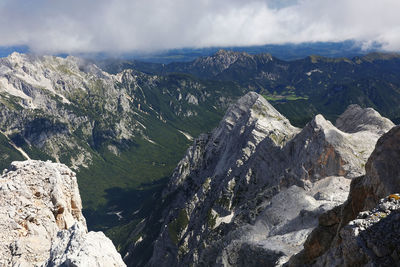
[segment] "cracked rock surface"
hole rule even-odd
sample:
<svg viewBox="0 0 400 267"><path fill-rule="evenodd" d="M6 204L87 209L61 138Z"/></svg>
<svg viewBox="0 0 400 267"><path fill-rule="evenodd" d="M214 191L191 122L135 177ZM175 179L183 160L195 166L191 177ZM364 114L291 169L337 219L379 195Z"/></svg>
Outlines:
<svg viewBox="0 0 400 267"><path fill-rule="evenodd" d="M400 261L400 198L399 194L392 194L385 198L381 199L378 205L372 210L360 212L356 219L351 221L344 227L340 231L339 235L341 239L341 244L337 247L333 248L327 252L325 257L321 257L314 265L319 266L398 266Z"/></svg>
<svg viewBox="0 0 400 267"><path fill-rule="evenodd" d="M395 126L378 140L377 144L366 165L366 174L352 180L349 195L346 202L323 214L319 218L319 224L308 237L301 252L292 257L289 262L289 266L358 266L362 265L373 266L394 266L399 264L399 231L399 207L400 177L400 126Z"/></svg>
<svg viewBox="0 0 400 267"><path fill-rule="evenodd" d="M307 237L318 224L318 217L346 200L351 180L365 173L365 165L379 137L395 125L372 110L351 106L339 119L340 129L325 119L322 115L318 115L301 130L295 127L260 95L251 91L230 107L217 128L210 133L201 135L194 142L176 168L167 187L164 191L164 207L158 220L161 224L160 232L154 244L152 255L148 262L149 266L237 266L267 266L282 265L294 254L301 250ZM154 241L142 226L134 231L141 241L133 243L125 259L128 263L135 264L135 257L144 250L144 246Z"/></svg>
<svg viewBox="0 0 400 267"><path fill-rule="evenodd" d="M80 243L90 248L91 244L95 244L99 247L108 248L104 250L97 249L86 255L79 251L81 247L75 247L72 253L65 251L64 258L75 261L83 256L89 258L95 263L98 255L111 255L114 260L114 266L125 266L120 256L107 238L99 233L87 232L86 222L82 214L82 205L75 173L63 164L30 160L21 162L13 162L0 178L0 266L45 266L46 263L52 265L48 260L54 249L55 241L59 242L74 239L65 233L80 236Z"/></svg>

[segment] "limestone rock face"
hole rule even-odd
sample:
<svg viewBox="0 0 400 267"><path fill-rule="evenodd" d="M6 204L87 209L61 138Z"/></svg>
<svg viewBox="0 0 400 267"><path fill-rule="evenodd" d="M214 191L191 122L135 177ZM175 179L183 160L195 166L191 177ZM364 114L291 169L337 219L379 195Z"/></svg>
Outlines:
<svg viewBox="0 0 400 267"><path fill-rule="evenodd" d="M178 165L174 172L168 190L164 194L170 193L185 182L190 174L195 170L203 172L201 175L197 175L201 184L204 182L204 177L232 173L234 167L240 171L242 166L250 160L260 142L268 136L272 146L277 147L282 145L288 141L299 129L291 125L289 121L280 114L262 97L255 93L248 93L229 109L217 128L209 135L203 134L198 138Z"/></svg>
<svg viewBox="0 0 400 267"><path fill-rule="evenodd" d="M93 235L87 234L86 222L82 214L82 205L75 173L63 164L30 160L22 162L13 162L9 169L5 171L0 180L0 266L43 266L49 258L54 240L65 231L75 234L75 229L79 229L82 240ZM114 247L110 252L120 257ZM102 243L104 238L97 241Z"/></svg>
<svg viewBox="0 0 400 267"><path fill-rule="evenodd" d="M365 194L359 197L366 199L361 202L365 205L360 209L370 209L375 206L379 199L389 194L400 192L400 168L399 164L400 158L400 126L397 126L380 138L373 153L366 164L366 174L357 186L353 192L354 198L359 192Z"/></svg>
<svg viewBox="0 0 400 267"><path fill-rule="evenodd" d="M213 56L203 58L199 58L194 61L192 67L191 65L191 69L200 68L204 68L204 66L207 66L207 70L211 70L212 74L216 75L227 69L238 60L241 56L246 55L245 53L238 53L222 50L220 50Z"/></svg>
<svg viewBox="0 0 400 267"><path fill-rule="evenodd" d="M382 204L387 202L391 199L397 199L397 197L390 197L382 202L380 199L394 193L400 192L400 126L396 126L378 140L376 147L366 165L366 175L355 178L352 182L348 198L345 203L322 215L319 219L319 225L310 235L305 243L304 248L301 252L290 260L290 265L295 266L302 266L306 264L315 264L318 266L330 266L331 262L338 262L341 254L344 257L351 257L351 251L355 247L350 248L349 242L358 242L359 239L358 232L348 232L353 227L355 223L350 221L355 220L359 215L361 217L372 214L379 213L384 212L383 217L388 216L391 209L391 204ZM351 266L353 262L372 262L379 265L380 261L376 257L366 258L360 254L358 258L349 258L344 264ZM390 223L385 229L390 232L396 225ZM379 204L378 210L367 213L362 212L370 210ZM386 221L377 223L377 225L385 225L389 222L385 220ZM380 259L379 252L374 251L375 254ZM339 255L334 251L342 251ZM383 227L377 226L378 230ZM386 207L383 211L381 207ZM368 243L368 248L372 249ZM365 252L369 255L375 255L369 253Z"/></svg>
<svg viewBox="0 0 400 267"><path fill-rule="evenodd" d="M362 109L359 105L354 104L349 106L343 114L337 119L336 124L337 128L345 132L353 133L360 131L365 131L374 132L380 135L388 131L393 127L393 123L387 118L382 118L378 112L371 108Z"/></svg>
<svg viewBox="0 0 400 267"><path fill-rule="evenodd" d="M11 139L18 140L17 147L25 143L46 154L57 162L61 162L76 170L81 167L89 167L97 155L92 149L107 143L113 143L109 148L110 152L118 155L128 142L140 138L152 144L159 140L152 140L155 134L148 129L157 124L161 126L171 120L186 120L186 117L195 117L202 121L207 121L199 116L202 110L225 110L228 104L244 91L238 87L216 91L202 82L189 78L169 77L145 74L134 70L124 70L114 75L107 73L88 61L71 56L65 58L50 56L40 56L15 53L5 58L0 58L0 132ZM181 135L177 126L172 132ZM31 151L24 151L33 158ZM165 138L159 138L162 142Z"/></svg>
<svg viewBox="0 0 400 267"><path fill-rule="evenodd" d="M80 266L84 267L99 266L125 266L120 255L115 250L113 243L101 232L91 232L87 233L86 229L80 224L76 224L67 230L61 231L58 233L56 238L53 242L50 253L50 257L47 263L47 266Z"/></svg>
<svg viewBox="0 0 400 267"><path fill-rule="evenodd" d="M330 249L324 257L319 258L315 264L317 266L397 266L400 261L400 198L399 194L392 194L385 198L381 199L376 207L372 210L360 212L356 219L352 220L340 230L339 234L341 242L338 246Z"/></svg>
<svg viewBox="0 0 400 267"><path fill-rule="evenodd" d="M332 123L328 121L321 115L317 115L311 122L306 125L303 129L285 148L285 152L287 160L287 164L295 177L303 176L303 179L314 181L327 176L336 175L334 176L356 177L365 173L364 165L375 146L376 140L381 136L375 129L371 131L363 130L357 131L353 124L345 128L350 132L345 132L335 127ZM387 127L378 131L383 132L388 131L392 127ZM390 126L395 126L390 121ZM380 127L378 122L375 127ZM385 121L385 118L379 117Z"/></svg>
<svg viewBox="0 0 400 267"><path fill-rule="evenodd" d="M148 262L148 266L187 266L191 264L198 266L255 266L282 265L294 254L300 251L308 235L318 224L318 216L344 202L348 194L351 178L364 174L364 166L382 132L388 131L393 124L374 112L374 118L367 127L362 127L361 119L358 124L344 120L341 124L346 132L339 129L318 114L304 129L295 128L261 96L255 93L248 93L231 106L217 128L212 133L201 135L188 150L186 155L177 166L163 195L163 207L161 216L158 220L161 224L160 232L154 246L153 254ZM146 240L154 237L147 236L142 224L134 231L135 235L140 234L140 241L132 245L125 259L127 263L135 264L134 257L143 251L143 244L150 244ZM370 111L360 108L359 113ZM251 254L251 261L246 260ZM332 218L326 217L329 222Z"/></svg>

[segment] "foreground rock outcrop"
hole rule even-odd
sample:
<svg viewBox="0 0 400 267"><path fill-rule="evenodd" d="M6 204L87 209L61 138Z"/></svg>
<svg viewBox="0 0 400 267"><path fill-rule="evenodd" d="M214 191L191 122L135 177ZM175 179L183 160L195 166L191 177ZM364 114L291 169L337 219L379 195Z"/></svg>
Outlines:
<svg viewBox="0 0 400 267"><path fill-rule="evenodd" d="M387 197L380 200L378 205L372 210L360 212L356 219L351 221L341 229L338 235L340 238L340 243L329 250L324 256L317 260L315 266L398 266L400 262L400 194L392 194Z"/></svg>
<svg viewBox="0 0 400 267"><path fill-rule="evenodd" d="M318 216L344 202L347 196L351 179L364 174L365 164L380 136L395 125L372 110L351 106L338 120L339 129L319 114L302 129L295 128L261 96L250 92L229 108L220 124L212 133L202 135L198 138L178 165L163 196L162 208L138 226L132 234L136 239L125 258L128 263L142 265L146 262L150 266L227 266L263 266L282 265L294 254L300 251L308 235L318 224ZM161 224L160 231L149 259L143 259L143 253L152 241L155 230L150 231L143 225L153 221Z"/></svg>
<svg viewBox="0 0 400 267"><path fill-rule="evenodd" d="M63 264L69 266L85 266L89 267L94 266L126 266L122 261L121 257L116 251L112 241L105 236L102 232L88 232L81 224L76 224L67 230L61 231L58 233L56 238L53 242L50 252L50 257L47 262L47 266L62 266Z"/></svg>
<svg viewBox="0 0 400 267"><path fill-rule="evenodd" d="M397 251L391 241L381 245L382 240L392 237L396 240L396 226L389 218L398 218L396 214L397 209L390 204L384 204L397 199L397 195L389 195L400 191L400 126L396 126L380 138L366 165L366 174L357 178L352 181L351 188L348 199L344 204L333 209L322 215L319 219L319 225L310 235L304 245L304 249L290 260L290 265L295 266L313 265L322 266L344 265L349 266L369 263L381 265L393 261L398 262ZM355 220L357 216L361 218L376 216L379 222L373 220L373 228L370 221L363 225L363 229L357 232L353 229L361 221ZM374 236L381 240L379 244L374 241L367 241L358 232L363 232L366 228L376 230ZM366 247L360 248L363 242L367 242ZM363 253L351 253L358 249ZM379 202L385 196L389 196L386 200ZM368 211L379 205L376 209L369 213ZM389 216L391 210L396 210L396 212ZM382 229L386 233L379 233ZM365 233L370 234L370 230Z"/></svg>
<svg viewBox="0 0 400 267"><path fill-rule="evenodd" d="M0 266L59 266L64 264L68 266L126 266L110 240L101 233L87 232L86 222L82 214L82 205L75 173L63 164L30 160L21 162L13 162L0 178Z"/></svg>

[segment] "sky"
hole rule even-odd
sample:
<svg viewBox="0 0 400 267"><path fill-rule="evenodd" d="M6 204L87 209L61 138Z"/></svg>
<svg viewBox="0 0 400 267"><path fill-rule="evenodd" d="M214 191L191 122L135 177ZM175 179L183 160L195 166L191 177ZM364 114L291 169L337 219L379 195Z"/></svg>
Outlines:
<svg viewBox="0 0 400 267"><path fill-rule="evenodd" d="M0 0L0 47L13 46L27 46L32 52L52 54L59 53L123 53L139 51L146 52L185 47L237 46L291 43L355 40L366 48L375 43L381 43L384 50L400 51L400 0L220 0L55 0Z"/></svg>

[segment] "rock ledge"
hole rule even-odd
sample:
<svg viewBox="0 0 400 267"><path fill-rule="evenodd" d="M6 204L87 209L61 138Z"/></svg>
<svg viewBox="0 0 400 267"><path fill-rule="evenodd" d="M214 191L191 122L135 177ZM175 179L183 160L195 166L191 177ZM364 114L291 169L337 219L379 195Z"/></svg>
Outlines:
<svg viewBox="0 0 400 267"><path fill-rule="evenodd" d="M82 214L82 205L75 173L65 165L56 163L29 160L21 162L13 162L8 170L4 171L0 179L0 266L51 266L70 263L94 263L90 266L105 266L102 264L107 262L107 266L126 266L109 239L101 233L87 232L86 222ZM57 259L61 258L65 261L51 262L50 255L57 255ZM61 251L57 249L64 243L69 243L68 249ZM73 246L73 241L78 239L80 246ZM78 266L89 266L82 264Z"/></svg>

